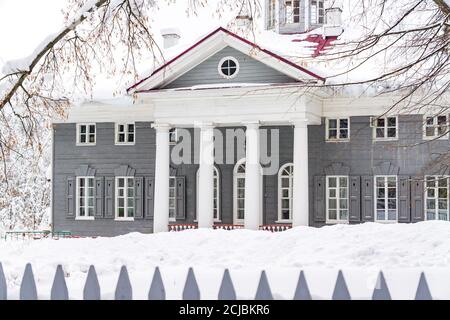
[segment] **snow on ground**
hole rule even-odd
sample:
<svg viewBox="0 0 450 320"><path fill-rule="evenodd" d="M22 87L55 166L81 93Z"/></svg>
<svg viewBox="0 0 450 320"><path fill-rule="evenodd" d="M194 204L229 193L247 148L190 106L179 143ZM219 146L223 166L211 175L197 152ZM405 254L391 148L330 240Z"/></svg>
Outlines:
<svg viewBox="0 0 450 320"><path fill-rule="evenodd" d="M224 268L229 268L239 298L253 299L261 270L266 269L275 298L292 299L300 269L304 269L311 293L316 298L327 299L331 297L338 269L342 269L352 296L361 299L370 299L378 271L383 268L393 299L410 299L414 297L421 271L425 271L433 298L450 299L450 222L424 222L415 224L394 224L390 225L370 223L359 225L338 225L321 228L299 227L282 233L242 230L229 231L219 230L197 230L149 235L135 233L112 238L98 238L22 241L0 241L0 258L7 278L9 297L16 298L26 262L31 262L37 282L38 293L41 299L48 299L56 266L61 263L65 271L70 297L74 299L80 299L89 266L94 263L98 273L103 299L112 299L120 267L126 265L129 271L135 298L146 299L155 266L160 266L169 299L180 299L188 268L193 266L203 299L216 299Z"/></svg>

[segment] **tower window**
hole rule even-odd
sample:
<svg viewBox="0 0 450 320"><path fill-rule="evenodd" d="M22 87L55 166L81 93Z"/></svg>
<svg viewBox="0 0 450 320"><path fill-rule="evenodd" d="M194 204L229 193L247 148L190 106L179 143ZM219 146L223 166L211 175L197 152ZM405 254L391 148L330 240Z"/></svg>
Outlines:
<svg viewBox="0 0 450 320"><path fill-rule="evenodd" d="M285 3L285 18L286 23L299 23L300 21L300 0L286 0Z"/></svg>
<svg viewBox="0 0 450 320"><path fill-rule="evenodd" d="M311 0L311 24L324 24L324 18L325 14L324 5L324 0Z"/></svg>

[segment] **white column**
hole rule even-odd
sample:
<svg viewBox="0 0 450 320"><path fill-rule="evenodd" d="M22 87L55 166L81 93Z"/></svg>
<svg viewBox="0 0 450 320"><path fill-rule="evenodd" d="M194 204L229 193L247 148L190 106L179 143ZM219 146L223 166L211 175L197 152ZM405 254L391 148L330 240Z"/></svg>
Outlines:
<svg viewBox="0 0 450 320"><path fill-rule="evenodd" d="M198 209L197 216L199 228L212 228L214 223L214 147L214 128L212 124L201 124L200 141L199 173L198 200Z"/></svg>
<svg viewBox="0 0 450 320"><path fill-rule="evenodd" d="M294 140L293 157L294 161L293 182L293 216L292 218L293 226L309 226L309 193L308 195L309 187L308 164L308 134L307 119L295 121L294 124Z"/></svg>
<svg viewBox="0 0 450 320"><path fill-rule="evenodd" d="M260 223L261 209L261 177L260 154L260 141L259 122L253 122L251 123L247 123L246 136L246 161L245 184L245 197L244 224L246 229L258 230Z"/></svg>
<svg viewBox="0 0 450 320"><path fill-rule="evenodd" d="M310 12L311 8L310 4L310 0L305 0L304 3L304 16L305 18L304 23L304 27L305 31L309 31L310 25Z"/></svg>
<svg viewBox="0 0 450 320"><path fill-rule="evenodd" d="M169 125L165 124L156 124L152 126L156 131L156 144L155 167L154 198L154 225L153 232L155 233L168 231L169 219L169 172L170 160L169 137Z"/></svg>

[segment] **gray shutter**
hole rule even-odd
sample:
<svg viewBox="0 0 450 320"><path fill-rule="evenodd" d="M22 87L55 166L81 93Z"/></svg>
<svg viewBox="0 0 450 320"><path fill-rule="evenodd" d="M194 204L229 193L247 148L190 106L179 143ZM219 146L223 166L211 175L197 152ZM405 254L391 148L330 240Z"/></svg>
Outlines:
<svg viewBox="0 0 450 320"><path fill-rule="evenodd" d="M350 176L349 179L349 221L353 222L357 222L361 221L360 201L361 197L360 195L361 191L361 180L360 176Z"/></svg>
<svg viewBox="0 0 450 320"><path fill-rule="evenodd" d="M134 199L135 211L135 218L138 219L143 219L144 217L143 202L143 189L144 181L143 177L135 177L134 182L135 180L135 195Z"/></svg>
<svg viewBox="0 0 450 320"><path fill-rule="evenodd" d="M373 201L374 195L374 183L373 176L362 176L361 179L361 212L363 221L374 221L374 199Z"/></svg>
<svg viewBox="0 0 450 320"><path fill-rule="evenodd" d="M176 179L176 219L185 219L185 177L177 176Z"/></svg>
<svg viewBox="0 0 450 320"><path fill-rule="evenodd" d="M105 180L105 186L104 190L105 194L105 207L104 214L105 218L113 218L115 217L114 210L114 185L115 181L114 177L106 177Z"/></svg>
<svg viewBox="0 0 450 320"><path fill-rule="evenodd" d="M411 188L411 219L413 222L422 221L424 220L424 182L423 178L416 178L411 180L410 184Z"/></svg>
<svg viewBox="0 0 450 320"><path fill-rule="evenodd" d="M410 176L399 176L398 180L398 222L411 222L410 194Z"/></svg>
<svg viewBox="0 0 450 320"><path fill-rule="evenodd" d="M324 222L326 221L325 202L326 201L325 194L326 183L325 182L325 176L314 176L314 221L317 222Z"/></svg>
<svg viewBox="0 0 450 320"><path fill-rule="evenodd" d="M95 218L103 218L104 208L104 179L103 177L102 177L95 178Z"/></svg>
<svg viewBox="0 0 450 320"><path fill-rule="evenodd" d="M75 202L76 192L75 194L76 186L76 181L75 177L69 177L67 178L66 191L66 217L69 219L74 219L75 217L75 210L76 210L75 206Z"/></svg>
<svg viewBox="0 0 450 320"><path fill-rule="evenodd" d="M144 204L145 212L145 218L148 219L153 219L154 205L154 178L152 177L145 177L145 206Z"/></svg>

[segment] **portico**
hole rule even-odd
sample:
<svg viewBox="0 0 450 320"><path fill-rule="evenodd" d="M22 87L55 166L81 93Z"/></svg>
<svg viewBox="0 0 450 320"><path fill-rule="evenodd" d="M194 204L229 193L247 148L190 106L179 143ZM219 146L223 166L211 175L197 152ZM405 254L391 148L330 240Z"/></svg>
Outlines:
<svg viewBox="0 0 450 320"><path fill-rule="evenodd" d="M200 132L199 146L197 192L196 216L198 228L212 228L215 222L214 217L214 128L237 126L245 128L245 173L244 220L238 223L247 229L258 230L263 223L263 204L264 190L263 186L264 172L261 163L261 141L260 137L261 127L270 126L289 126L293 128L293 152L292 156L294 168L293 175L291 218L289 222L294 226L309 226L309 198L308 191L309 187L308 162L308 124L320 124L320 105L317 98L297 99L295 107L289 108L286 101L279 99L277 108L283 110L289 109L289 115L283 112L274 113L274 108L265 108L254 106L248 103L247 110L259 110L252 114L252 120L246 119L240 122L236 121L238 115L233 113L233 106L229 104L222 117L217 116L222 108L215 107L215 116L207 116L207 106L204 113L191 101L189 102L192 111L189 115L202 121L189 122L186 118L181 119L177 118L177 106L167 104L170 99L155 105L155 114L159 114L159 119L155 119L154 127L157 131L156 148L155 183L155 205L154 214L155 232L167 231L167 227L162 227L163 222L168 224L168 207L164 206L168 192L169 167L170 161L166 155L169 145L169 137L163 139L164 132L171 128L198 128ZM266 92L266 101L271 96ZM220 189L220 193L228 191Z"/></svg>

